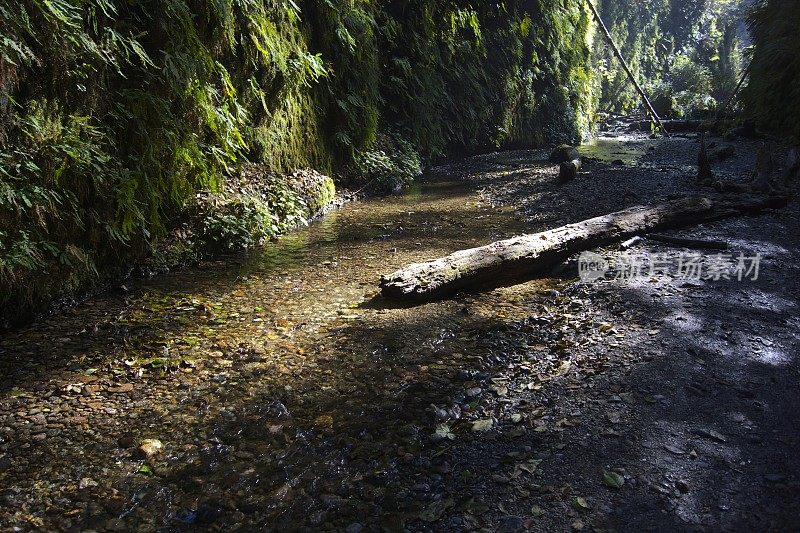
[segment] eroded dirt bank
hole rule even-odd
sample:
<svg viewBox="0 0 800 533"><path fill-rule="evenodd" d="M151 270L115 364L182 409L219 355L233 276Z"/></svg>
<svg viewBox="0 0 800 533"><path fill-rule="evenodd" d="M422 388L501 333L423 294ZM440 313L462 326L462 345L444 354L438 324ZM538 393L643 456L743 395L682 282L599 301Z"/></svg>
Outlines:
<svg viewBox="0 0 800 533"><path fill-rule="evenodd" d="M729 241L732 252L764 256L758 281L690 281L667 276L584 285L567 275L411 308L396 308L376 296L378 276L406 264L524 232L531 232L692 190L696 138L657 140L637 137L604 141L583 150L590 159L576 182L555 186L555 170L538 151L490 154L432 170L427 181L404 196L352 205L238 263L211 263L92 300L68 313L3 337L0 341L0 524L6 529L210 530L479 530L787 530L800 526L798 340L798 211L796 205L768 215L716 223L684 234ZM717 166L723 178L745 179L753 168L757 143L737 140L735 156ZM142 439L159 439L164 449L147 460L136 457ZM682 250L647 243L639 251L676 257Z"/></svg>

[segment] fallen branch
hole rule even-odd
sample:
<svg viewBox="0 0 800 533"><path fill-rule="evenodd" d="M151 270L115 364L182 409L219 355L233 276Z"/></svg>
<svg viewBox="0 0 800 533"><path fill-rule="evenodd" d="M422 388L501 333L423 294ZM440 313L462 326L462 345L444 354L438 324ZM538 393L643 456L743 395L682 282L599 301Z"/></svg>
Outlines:
<svg viewBox="0 0 800 533"><path fill-rule="evenodd" d="M425 301L445 296L466 287L507 285L546 271L574 254L652 231L680 228L730 217L761 212L766 209L784 207L789 201L788 196L730 196L721 195L678 199L651 206L639 206L535 234L519 236L478 248L463 250L430 262L414 264L381 278L380 285L383 296L409 301Z"/></svg>
<svg viewBox="0 0 800 533"><path fill-rule="evenodd" d="M642 243L644 240L642 237L637 235L637 236L631 238L621 243L619 248L624 251L632 248Z"/></svg>
<svg viewBox="0 0 800 533"><path fill-rule="evenodd" d="M645 237L649 240L667 244L675 245L686 248L695 249L703 249L724 250L728 250L728 243L724 241L718 241L695 239L675 237L666 235L656 234L649 234Z"/></svg>

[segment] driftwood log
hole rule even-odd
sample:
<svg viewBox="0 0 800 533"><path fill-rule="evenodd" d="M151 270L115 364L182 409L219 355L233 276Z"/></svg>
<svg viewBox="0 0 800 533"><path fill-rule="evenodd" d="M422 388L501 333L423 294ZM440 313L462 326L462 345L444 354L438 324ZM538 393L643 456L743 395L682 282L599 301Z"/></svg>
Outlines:
<svg viewBox="0 0 800 533"><path fill-rule="evenodd" d="M638 206L535 234L520 236L473 249L463 250L430 262L414 264L382 277L379 287L385 297L414 302L429 300L446 296L466 287L508 285L520 280L545 272L574 254L652 231L679 228L730 217L761 212L766 209L784 207L790 199L786 196L719 195L715 196L689 197L651 206Z"/></svg>

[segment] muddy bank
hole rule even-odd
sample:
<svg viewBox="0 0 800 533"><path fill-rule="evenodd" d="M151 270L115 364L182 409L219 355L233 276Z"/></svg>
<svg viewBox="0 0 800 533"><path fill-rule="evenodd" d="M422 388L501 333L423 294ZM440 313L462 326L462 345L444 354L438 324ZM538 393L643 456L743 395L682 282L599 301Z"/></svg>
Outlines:
<svg viewBox="0 0 800 533"><path fill-rule="evenodd" d="M98 297L64 315L4 336L0 342L0 523L23 529L243 529L395 531L621 529L781 530L797 526L798 462L797 261L797 206L767 216L709 224L693 234L728 240L736 251L764 254L764 267L759 281L687 282L669 277L581 286L570 274L411 308L395 308L376 296L378 276L405 264L678 193L694 186L686 155L695 151L695 138L655 140L638 137L597 149L576 181L558 188L555 169L537 152L509 152L478 157L435 169L405 196L352 204L236 263L204 262L199 268L133 284L127 292ZM740 180L753 159L756 146L742 142L720 171ZM159 439L164 449L145 459L137 449L144 439ZM681 250L647 245L645 251L677 255Z"/></svg>

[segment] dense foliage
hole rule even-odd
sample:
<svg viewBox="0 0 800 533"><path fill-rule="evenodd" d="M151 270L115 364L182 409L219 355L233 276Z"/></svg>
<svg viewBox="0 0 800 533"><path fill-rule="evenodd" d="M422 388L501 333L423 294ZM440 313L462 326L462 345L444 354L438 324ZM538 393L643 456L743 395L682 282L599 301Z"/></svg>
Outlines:
<svg viewBox="0 0 800 533"><path fill-rule="evenodd" d="M453 152L512 144L534 144L579 137L591 125L593 100L589 62L589 15L581 1L513 0L492 3L433 0L371 2L366 0L25 0L0 4L0 304L7 315L18 315L23 301L31 309L59 294L81 289L148 251L195 201L198 190L221 194L246 164L257 164L266 172L311 167L327 172L363 167L368 174L398 168L400 181L417 172L416 151L425 159ZM248 220L274 220L271 204L252 205L246 201L237 208L249 212ZM224 236L222 215L207 220L213 234ZM390 133L406 143L380 143ZM386 147L401 146L400 155L386 154ZM234 233L254 230L234 224Z"/></svg>
<svg viewBox="0 0 800 533"><path fill-rule="evenodd" d="M743 30L743 14L748 4L748 0L646 0L639 2L625 2L606 0L602 4L602 15L636 75L651 97L659 113L668 116L682 116L699 111L713 109L732 93L742 69L742 54L748 37ZM602 107L615 112L628 112L640 106L640 100L605 42L598 41L596 52L597 69L601 75Z"/></svg>
<svg viewBox="0 0 800 533"><path fill-rule="evenodd" d="M749 18L749 24L755 47L749 85L745 94L749 112L762 124L781 133L794 136L796 142L800 142L800 40L797 33L800 20L800 3L795 0L762 0L756 5Z"/></svg>

